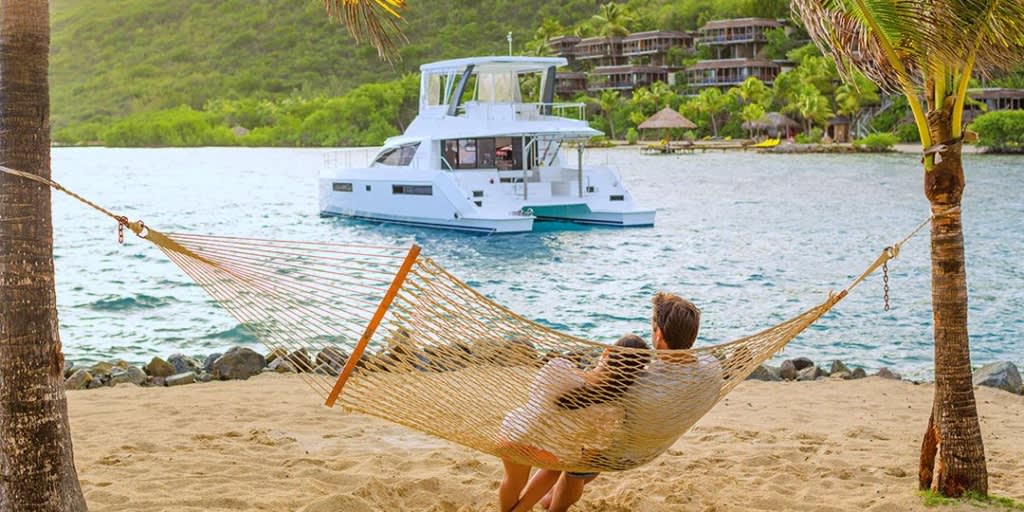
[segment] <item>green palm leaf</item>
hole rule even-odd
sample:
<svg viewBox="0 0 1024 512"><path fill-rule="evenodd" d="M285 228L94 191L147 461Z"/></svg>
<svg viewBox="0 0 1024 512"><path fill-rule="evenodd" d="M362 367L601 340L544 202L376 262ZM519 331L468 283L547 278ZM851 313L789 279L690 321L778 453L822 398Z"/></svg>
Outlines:
<svg viewBox="0 0 1024 512"><path fill-rule="evenodd" d="M356 41L368 40L378 51L378 55L389 63L400 59L397 49L398 43L407 41L398 23L401 19L400 11L405 7L405 0L322 0L327 13L331 18L341 22Z"/></svg>

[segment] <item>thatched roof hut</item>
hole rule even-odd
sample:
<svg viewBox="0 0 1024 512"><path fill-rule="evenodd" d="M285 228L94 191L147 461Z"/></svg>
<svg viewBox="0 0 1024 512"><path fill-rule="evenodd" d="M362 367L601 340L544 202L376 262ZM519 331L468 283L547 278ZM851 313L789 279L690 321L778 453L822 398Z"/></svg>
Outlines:
<svg viewBox="0 0 1024 512"><path fill-rule="evenodd" d="M799 123L784 115L778 112L769 112L756 121L750 121L742 123L742 128L746 130L765 131L775 134L788 136L790 133L798 131L801 127Z"/></svg>
<svg viewBox="0 0 1024 512"><path fill-rule="evenodd" d="M647 119L638 126L639 129L671 129L675 128L690 129L694 129L698 126L670 107L666 107L661 110Z"/></svg>

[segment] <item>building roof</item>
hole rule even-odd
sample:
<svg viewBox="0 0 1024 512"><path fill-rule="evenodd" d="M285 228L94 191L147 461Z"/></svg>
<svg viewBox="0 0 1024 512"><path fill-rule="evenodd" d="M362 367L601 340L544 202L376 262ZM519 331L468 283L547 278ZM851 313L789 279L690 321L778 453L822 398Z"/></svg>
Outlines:
<svg viewBox="0 0 1024 512"><path fill-rule="evenodd" d="M630 72L651 73L665 73L667 72L666 68L655 66L629 65L624 65L620 66L602 66L596 67L591 71L591 75L600 74L610 74Z"/></svg>
<svg viewBox="0 0 1024 512"><path fill-rule="evenodd" d="M666 107L650 117L638 126L639 129L665 129L675 128L694 129L698 126L670 107Z"/></svg>
<svg viewBox="0 0 1024 512"><path fill-rule="evenodd" d="M623 39L623 42L647 39L668 38L692 38L689 34L683 32L673 31L666 31L657 30L653 31L649 31L632 33Z"/></svg>
<svg viewBox="0 0 1024 512"><path fill-rule="evenodd" d="M572 35L562 35L558 36L552 37L547 40L548 44L556 44L564 42L574 43L578 43L581 39L580 37Z"/></svg>
<svg viewBox="0 0 1024 512"><path fill-rule="evenodd" d="M730 68L755 67L771 67L778 68L780 65L772 61L760 59L752 59L741 58L737 59L728 59L706 60L699 61L695 64L687 68L688 71L695 70Z"/></svg>
<svg viewBox="0 0 1024 512"><path fill-rule="evenodd" d="M982 88L980 89L968 89L968 95L974 99L1024 99L1024 89L998 88Z"/></svg>
<svg viewBox="0 0 1024 512"><path fill-rule="evenodd" d="M733 28L742 27L757 26L774 27L772 28L782 27L783 23L775 19L759 18L738 18L736 19L726 19L709 21L698 30L702 31L716 29Z"/></svg>
<svg viewBox="0 0 1024 512"><path fill-rule="evenodd" d="M621 42L622 38L621 37L617 37L595 36L581 39L578 45L587 45L604 44L610 42L614 43Z"/></svg>

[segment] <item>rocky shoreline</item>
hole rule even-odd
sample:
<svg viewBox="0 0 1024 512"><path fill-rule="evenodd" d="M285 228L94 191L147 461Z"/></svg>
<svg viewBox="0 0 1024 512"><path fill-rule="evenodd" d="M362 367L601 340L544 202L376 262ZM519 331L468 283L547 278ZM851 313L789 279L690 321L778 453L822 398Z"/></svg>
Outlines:
<svg viewBox="0 0 1024 512"><path fill-rule="evenodd" d="M263 372L292 373L312 372L338 376L347 356L331 346L312 356L304 350L288 353L277 351L263 355L247 347L236 346L223 353L214 353L200 359L181 354L174 354L165 359L156 356L147 364L140 367L121 360L97 363L90 366L81 366L65 362L65 389L72 390L92 389L128 384L145 387L176 386L220 380L243 380ZM805 357L784 360L780 366L760 365L746 380L777 381L852 380L873 376L894 380L903 380L899 374L885 367L870 375L862 368L851 368L839 360L832 361L827 368ZM1014 363L1000 360L975 369L973 379L974 385L997 388L1018 395L1024 394L1020 372Z"/></svg>

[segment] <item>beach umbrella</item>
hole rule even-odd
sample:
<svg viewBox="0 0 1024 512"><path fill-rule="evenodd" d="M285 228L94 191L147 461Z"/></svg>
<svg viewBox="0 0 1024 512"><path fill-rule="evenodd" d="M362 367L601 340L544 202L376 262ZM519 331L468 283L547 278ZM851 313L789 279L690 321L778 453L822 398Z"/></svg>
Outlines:
<svg viewBox="0 0 1024 512"><path fill-rule="evenodd" d="M673 128L694 129L698 127L691 121L670 107L665 107L647 119L637 127L642 130L647 129L664 129L666 134L666 140L668 137L668 130Z"/></svg>

